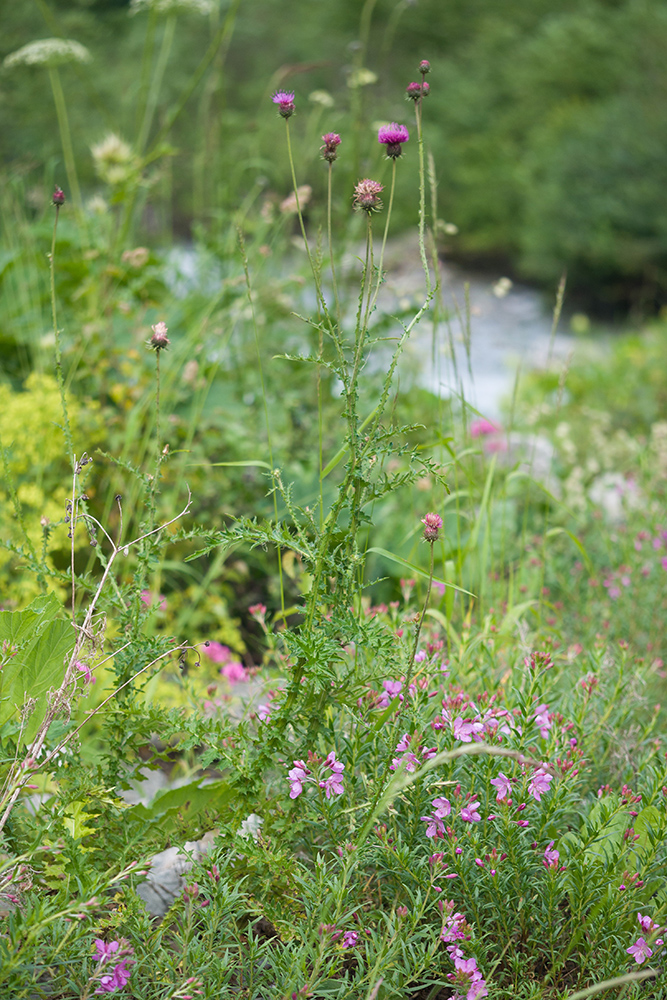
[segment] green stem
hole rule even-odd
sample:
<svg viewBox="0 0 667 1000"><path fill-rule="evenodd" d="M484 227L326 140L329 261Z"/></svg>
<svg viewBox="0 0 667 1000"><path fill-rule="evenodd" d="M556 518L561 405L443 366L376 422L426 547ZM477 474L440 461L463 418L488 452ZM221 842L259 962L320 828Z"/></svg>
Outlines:
<svg viewBox="0 0 667 1000"><path fill-rule="evenodd" d="M49 66L48 71L58 122L65 163L65 167L74 205L81 218L83 214L83 207L75 161L71 140L71 136L65 100L57 67Z"/></svg>
<svg viewBox="0 0 667 1000"><path fill-rule="evenodd" d="M51 251L49 258L50 282L50 293L55 346L55 359L56 377L59 389L63 414L65 439L69 460L73 463L73 445L66 401L65 386L62 368L61 342L57 322L57 310L55 290L55 255L57 228L60 206L56 205L56 210L52 240Z"/></svg>
<svg viewBox="0 0 667 1000"><path fill-rule="evenodd" d="M276 491L276 474L273 454L271 428L260 346L258 329L252 294L248 262L242 231L239 228L238 232L244 270L248 300L251 311L260 380L264 410L273 489L272 493L275 523L278 524L278 513ZM281 610L284 623L285 607L284 582L282 564L282 553L278 546L278 568L281 604Z"/></svg>
<svg viewBox="0 0 667 1000"><path fill-rule="evenodd" d="M383 275L383 264L393 204L395 189L396 167L396 158L392 159L392 175L389 204L386 219L378 268L377 282L373 298L372 308L375 307Z"/></svg>
<svg viewBox="0 0 667 1000"><path fill-rule="evenodd" d="M176 20L176 14L170 14L167 18L154 74L151 82L139 135L137 141L137 152L142 155L146 145L152 124L166 67L172 47L175 32Z"/></svg>
<svg viewBox="0 0 667 1000"><path fill-rule="evenodd" d="M415 103L415 110L418 138L419 170L419 190L420 194L419 211L419 249L421 261L425 276L427 296L430 297L432 289L431 278L426 254L425 241L425 179L424 148L422 128L422 96Z"/></svg>

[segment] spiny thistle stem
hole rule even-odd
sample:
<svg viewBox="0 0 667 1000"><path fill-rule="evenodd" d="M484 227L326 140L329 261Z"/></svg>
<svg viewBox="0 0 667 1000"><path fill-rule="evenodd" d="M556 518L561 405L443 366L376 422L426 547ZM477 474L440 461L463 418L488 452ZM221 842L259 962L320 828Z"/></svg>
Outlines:
<svg viewBox="0 0 667 1000"><path fill-rule="evenodd" d="M340 307L333 249L332 228L332 179L333 163L329 161L328 177L327 200L327 230L331 272L332 274L332 284L336 308L336 319L340 325Z"/></svg>

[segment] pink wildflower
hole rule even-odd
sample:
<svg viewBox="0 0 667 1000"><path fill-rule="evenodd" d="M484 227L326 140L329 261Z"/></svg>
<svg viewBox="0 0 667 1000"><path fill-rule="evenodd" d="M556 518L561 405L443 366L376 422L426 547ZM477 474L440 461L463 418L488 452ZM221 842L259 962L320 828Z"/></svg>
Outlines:
<svg viewBox="0 0 667 1000"><path fill-rule="evenodd" d="M541 704L536 708L534 715L535 721L540 730L541 735L543 739L546 739L552 726L549 715L549 710L547 704Z"/></svg>
<svg viewBox="0 0 667 1000"><path fill-rule="evenodd" d="M237 662L230 662L225 664L221 667L220 672L230 683L241 682L245 681L247 679L247 675L245 669L241 663Z"/></svg>
<svg viewBox="0 0 667 1000"><path fill-rule="evenodd" d="M90 684L95 683L96 678L94 678L90 669L87 664L77 660L75 663L76 670L84 674L86 684Z"/></svg>
<svg viewBox="0 0 667 1000"><path fill-rule="evenodd" d="M454 738L466 743L471 742L476 735L484 731L484 723L464 719L459 717L454 720L452 727Z"/></svg>
<svg viewBox="0 0 667 1000"><path fill-rule="evenodd" d="M445 829L443 820L451 814L451 803L445 798L440 797L432 800L432 805L435 807L431 813L425 816L419 818L428 824L425 833L428 838L444 837Z"/></svg>
<svg viewBox="0 0 667 1000"><path fill-rule="evenodd" d="M126 960L123 960L114 968L112 973L101 976L99 988L95 990L95 994L111 993L124 988L127 984L130 978L131 974L130 970L126 967Z"/></svg>
<svg viewBox="0 0 667 1000"><path fill-rule="evenodd" d="M59 208L64 204L66 199L64 192L60 187L56 186L53 193L52 198L52 203L55 207Z"/></svg>
<svg viewBox="0 0 667 1000"><path fill-rule="evenodd" d="M502 429L498 426L485 418L480 418L472 422L470 426L470 435L474 438L497 433Z"/></svg>
<svg viewBox="0 0 667 1000"><path fill-rule="evenodd" d="M271 713L270 705L260 704L257 707L257 717L260 723L267 723L270 721Z"/></svg>
<svg viewBox="0 0 667 1000"><path fill-rule="evenodd" d="M478 801L471 801L461 809L460 818L465 822L478 822L481 820L481 816L478 811L479 803Z"/></svg>
<svg viewBox="0 0 667 1000"><path fill-rule="evenodd" d="M343 793L343 777L342 772L345 766L342 762L336 761L335 753L333 750L325 760L323 766L331 770L333 774L319 783L320 787L324 789L327 800L333 795L339 795Z"/></svg>
<svg viewBox="0 0 667 1000"><path fill-rule="evenodd" d="M278 112L280 116L286 119L292 116L295 110L295 104L294 102L295 96L294 92L290 92L279 90L272 97L272 102L278 106Z"/></svg>
<svg viewBox="0 0 667 1000"><path fill-rule="evenodd" d="M291 785L290 792L290 798L294 799L302 793L304 782L311 781L310 772L304 762L300 760L293 761L295 767L288 772L288 779Z"/></svg>
<svg viewBox="0 0 667 1000"><path fill-rule="evenodd" d="M248 613L257 621L264 626L265 617L267 610L266 606L262 603L258 603L248 607Z"/></svg>
<svg viewBox="0 0 667 1000"><path fill-rule="evenodd" d="M653 920L648 916L644 916L640 913L637 914L638 921L642 930L646 933L649 933L657 929L659 925L655 924Z"/></svg>
<svg viewBox="0 0 667 1000"><path fill-rule="evenodd" d="M625 950L630 953L638 964L642 964L646 959L651 957L653 953L651 949L643 937L639 937L635 943Z"/></svg>
<svg viewBox="0 0 667 1000"><path fill-rule="evenodd" d="M383 682L384 691L380 696L378 702L378 707L385 708L389 705L392 700L400 695L403 685L401 681L396 681L388 680Z"/></svg>
<svg viewBox="0 0 667 1000"><path fill-rule="evenodd" d="M497 778L491 779L491 784L497 789L496 801L503 801L511 792L511 786L510 779L501 771L499 773Z"/></svg>
<svg viewBox="0 0 667 1000"><path fill-rule="evenodd" d="M145 589L140 592L140 601L149 607L153 604L154 598L150 590ZM164 595L160 594L158 597L159 607L160 611L165 611L167 608L167 602Z"/></svg>
<svg viewBox="0 0 667 1000"><path fill-rule="evenodd" d="M528 791L539 803L541 800L541 795L549 790L549 786L554 777L542 768L534 772L529 783Z"/></svg>
<svg viewBox="0 0 667 1000"><path fill-rule="evenodd" d="M343 949L347 949L355 947L358 943L359 934L355 931L349 931L344 933L343 937L342 946Z"/></svg>
<svg viewBox="0 0 667 1000"><path fill-rule="evenodd" d="M554 842L553 839L548 845L544 852L543 863L545 867L557 870L560 855L558 851L553 849L552 850Z"/></svg>

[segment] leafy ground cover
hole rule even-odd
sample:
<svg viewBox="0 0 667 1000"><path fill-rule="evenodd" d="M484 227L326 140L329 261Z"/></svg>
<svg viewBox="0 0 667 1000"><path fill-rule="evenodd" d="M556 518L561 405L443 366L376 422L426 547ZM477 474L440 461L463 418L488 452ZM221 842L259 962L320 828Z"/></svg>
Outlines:
<svg viewBox="0 0 667 1000"><path fill-rule="evenodd" d="M437 184L422 122L430 67L422 62L397 91L410 87L405 123L382 122L371 176L350 183L338 173L349 143L344 127L314 139L322 173L320 195L304 188L290 132L302 105L293 90L274 91L270 143L294 185L291 196L248 204L223 241L202 243L195 284L181 285L167 256L129 240L141 220L143 146L113 143L97 154L109 188L105 207L81 206L57 187L52 206L35 221L24 214L19 179L2 189L4 338L0 418L3 470L0 659L1 995L61 1000L113 993L142 1000L197 997L508 998L663 997L667 770L663 720L667 523L664 518L667 418L659 369L667 344L664 325L618 341L607 358L530 375L519 382L500 427L458 399L435 399L401 362L401 349L418 323L433 325L434 353L446 347L453 322L439 289ZM412 185L424 298L395 317L379 310L386 244L402 183ZM188 843L183 885L162 919L151 917L139 893L154 854ZM167 786L144 802L123 795L149 771L165 772Z"/></svg>

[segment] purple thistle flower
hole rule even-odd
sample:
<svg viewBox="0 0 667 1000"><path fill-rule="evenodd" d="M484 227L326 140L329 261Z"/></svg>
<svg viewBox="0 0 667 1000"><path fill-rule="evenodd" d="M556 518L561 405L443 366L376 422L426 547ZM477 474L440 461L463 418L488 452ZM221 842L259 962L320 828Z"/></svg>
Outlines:
<svg viewBox="0 0 667 1000"><path fill-rule="evenodd" d="M353 203L355 209L362 209L370 214L373 211L379 211L382 207L382 202L379 196L383 189L383 185L378 182L371 179L365 179L358 182L354 189Z"/></svg>
<svg viewBox="0 0 667 1000"><path fill-rule="evenodd" d="M288 92L280 90L273 95L272 100L278 107L278 111L280 116L286 119L292 116L295 110L295 104L294 102L295 96L294 92Z"/></svg>
<svg viewBox="0 0 667 1000"><path fill-rule="evenodd" d="M378 134L378 143L386 145L386 152L388 157L394 159L401 155L402 149L402 144L409 140L409 134L406 127L393 122L389 125L380 127Z"/></svg>
<svg viewBox="0 0 667 1000"><path fill-rule="evenodd" d="M161 321L151 327L153 334L148 343L149 346L158 352L163 349L166 349L171 342L167 336L168 328L164 322Z"/></svg>
<svg viewBox="0 0 667 1000"><path fill-rule="evenodd" d="M436 513L431 512L426 514L421 523L425 524L423 535L424 539L430 543L434 543L438 539L440 530L443 524L442 518ZM390 155L388 150L388 155Z"/></svg>

